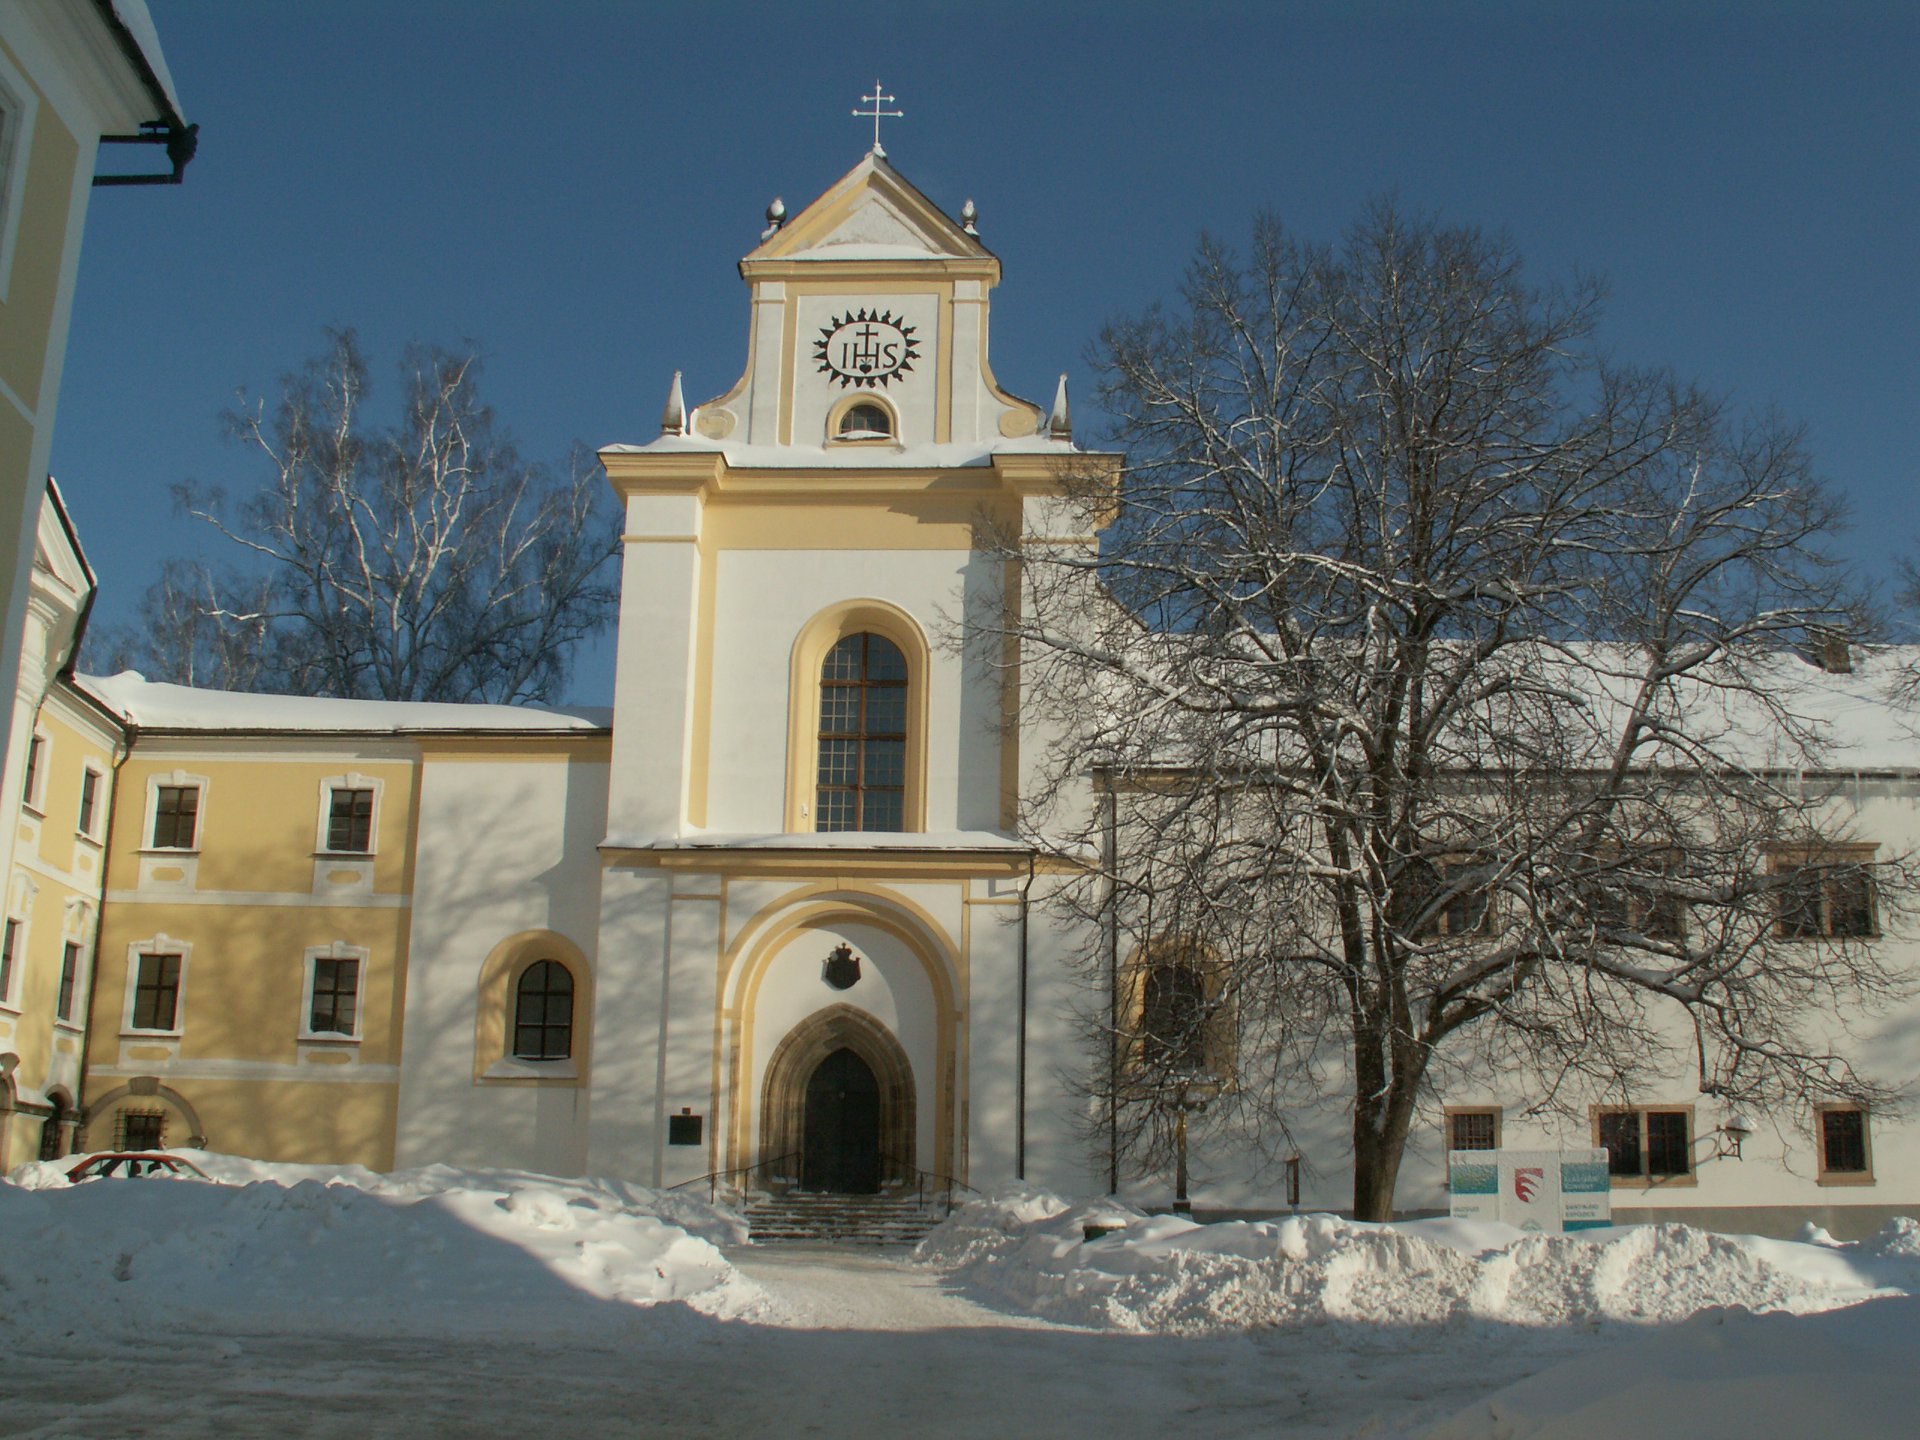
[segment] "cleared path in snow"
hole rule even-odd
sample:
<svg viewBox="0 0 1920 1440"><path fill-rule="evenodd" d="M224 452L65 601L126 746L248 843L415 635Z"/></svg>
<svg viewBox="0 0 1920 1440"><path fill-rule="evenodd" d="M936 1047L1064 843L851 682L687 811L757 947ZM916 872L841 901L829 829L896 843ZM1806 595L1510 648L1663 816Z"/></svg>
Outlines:
<svg viewBox="0 0 1920 1440"><path fill-rule="evenodd" d="M87 1354L64 1348L13 1357L0 1389L0 1437L393 1437L828 1436L857 1440L891 1434L990 1440L1159 1437L1384 1436L1451 1411L1592 1342L1459 1326L1424 1330L1324 1328L1189 1340L1083 1331L992 1310L948 1289L939 1273L909 1264L903 1254L852 1249L745 1247L730 1256L767 1294L751 1316L722 1321L680 1309L595 1305L564 1333L476 1341L424 1336L388 1340L355 1335L155 1336L151 1350Z"/></svg>

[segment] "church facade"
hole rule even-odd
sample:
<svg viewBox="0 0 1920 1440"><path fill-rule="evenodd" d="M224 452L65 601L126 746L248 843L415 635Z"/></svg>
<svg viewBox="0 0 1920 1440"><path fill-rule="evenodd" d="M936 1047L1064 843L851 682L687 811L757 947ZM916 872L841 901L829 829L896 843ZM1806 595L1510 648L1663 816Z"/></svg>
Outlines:
<svg viewBox="0 0 1920 1440"><path fill-rule="evenodd" d="M740 268L748 289L747 367L730 391L692 408L674 386L658 438L600 453L626 518L615 694L611 713L245 696L71 673L71 652L92 579L54 494L46 511L7 792L21 798L0 988L0 1049L12 1058L0 1104L0 1166L72 1149L195 1143L270 1159L392 1168L439 1162L619 1176L652 1185L794 1181L825 1191L1028 1180L1072 1193L1105 1192L1115 1178L1084 1095L1082 931L1045 902L1064 865L1020 840L1017 814L1047 742L1024 716L1017 657L980 638L1019 590L986 534L1091 546L1098 537L1055 534L1062 466L1119 468L1120 458L1075 447L1062 391L1050 410L1004 392L989 365L989 310L1000 261L875 151L802 214L777 220ZM1616 1213L1826 1217L1844 1231L1920 1201L1920 1153L1894 1116L1861 1115L1750 1141L1739 1166L1696 1163L1617 1178ZM1445 1206L1441 1154L1451 1145L1594 1142L1524 1118L1525 1100L1483 1075L1439 1096L1401 1181L1408 1208ZM1920 838L1920 745L1877 765L1858 806L1880 843L1905 850ZM1225 1143L1194 1158L1198 1204L1253 1211L1282 1205L1282 1173ZM1340 1096L1296 1125L1304 1204L1340 1208L1351 1190ZM1723 1120L1705 1097L1676 1090L1633 1110L1645 1153L1692 1156ZM1163 1201L1168 1181L1148 1175L1136 1193ZM1897 1045L1898 1016L1870 1043Z"/></svg>

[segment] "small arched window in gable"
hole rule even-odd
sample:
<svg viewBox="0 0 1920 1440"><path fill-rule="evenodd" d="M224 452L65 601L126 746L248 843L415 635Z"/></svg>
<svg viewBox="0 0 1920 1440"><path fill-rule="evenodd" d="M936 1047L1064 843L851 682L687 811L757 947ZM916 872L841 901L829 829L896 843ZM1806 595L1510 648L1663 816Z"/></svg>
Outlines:
<svg viewBox="0 0 1920 1440"><path fill-rule="evenodd" d="M518 979L515 995L513 1056L523 1060L558 1060L571 1058L574 987L573 976L562 963L543 959L528 967Z"/></svg>
<svg viewBox="0 0 1920 1440"><path fill-rule="evenodd" d="M837 438L841 440L873 440L893 438L893 424L891 416L884 406L871 401L861 401L849 407L840 417L837 429Z"/></svg>
<svg viewBox="0 0 1920 1440"><path fill-rule="evenodd" d="M1155 1070L1169 1072L1200 1072L1207 1068L1207 1044L1208 1005L1204 975L1194 966L1183 962L1156 963L1145 976L1141 1015L1142 1044L1146 1063Z"/></svg>
<svg viewBox="0 0 1920 1440"><path fill-rule="evenodd" d="M816 818L817 831L902 831L905 827L908 667L901 649L883 635L863 631L844 637L827 653L821 673Z"/></svg>

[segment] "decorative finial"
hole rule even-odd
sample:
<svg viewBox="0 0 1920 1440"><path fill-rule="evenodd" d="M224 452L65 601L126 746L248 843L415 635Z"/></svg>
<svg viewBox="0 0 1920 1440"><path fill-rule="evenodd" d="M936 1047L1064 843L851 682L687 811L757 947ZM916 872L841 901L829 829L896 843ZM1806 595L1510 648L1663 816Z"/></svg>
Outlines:
<svg viewBox="0 0 1920 1440"><path fill-rule="evenodd" d="M1071 442L1072 430L1068 396L1068 377L1064 372L1060 377L1048 426L1049 439Z"/></svg>
<svg viewBox="0 0 1920 1440"><path fill-rule="evenodd" d="M667 404L662 416L661 431L662 435L685 435L687 430L687 415L683 392L681 371L675 370Z"/></svg>
<svg viewBox="0 0 1920 1440"><path fill-rule="evenodd" d="M885 110L881 106L895 102L896 97L883 92L880 81L876 78L874 94L860 97L863 104L872 104L872 110L856 110L850 113L859 118L872 118L874 126L874 136L871 154L884 158L885 153L880 141L880 121L882 117L895 118L904 118L903 112L896 110Z"/></svg>
<svg viewBox="0 0 1920 1440"><path fill-rule="evenodd" d="M978 233L977 227L978 211L973 199L968 198L963 204L960 214L963 230L968 234L977 237Z"/></svg>
<svg viewBox="0 0 1920 1440"><path fill-rule="evenodd" d="M782 197L775 197L765 212L767 227L761 234L762 241L767 240L784 226L787 218L787 212Z"/></svg>

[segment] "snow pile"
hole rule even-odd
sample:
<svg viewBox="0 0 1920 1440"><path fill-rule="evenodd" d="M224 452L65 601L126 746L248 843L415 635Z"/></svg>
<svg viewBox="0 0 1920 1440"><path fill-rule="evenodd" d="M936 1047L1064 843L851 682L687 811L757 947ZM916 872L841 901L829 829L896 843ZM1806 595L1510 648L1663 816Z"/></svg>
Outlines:
<svg viewBox="0 0 1920 1440"><path fill-rule="evenodd" d="M1621 1227L1568 1236L1531 1234L1496 1224L1432 1220L1372 1226L1325 1215L1201 1226L1174 1216L1149 1217L1110 1202L1081 1206L1025 1189L964 1207L927 1237L917 1256L997 1302L1062 1322L1128 1331L1186 1333L1332 1322L1400 1326L1472 1321L1543 1327L1675 1322L1716 1306L1809 1314L1885 1295L1920 1293L1920 1225L1895 1220L1876 1238L1853 1247L1722 1235L1675 1224Z"/></svg>
<svg viewBox="0 0 1920 1440"><path fill-rule="evenodd" d="M134 1341L155 1329L240 1333L482 1334L570 1328L603 1320L605 1303L641 1307L678 1300L710 1314L743 1314L758 1307L761 1294L715 1248L744 1237L740 1219L696 1201L610 1180L567 1180L514 1171L435 1167L383 1176L355 1167L290 1166L182 1151L219 1183L170 1178L106 1179L71 1186L63 1174L76 1160L21 1166L0 1191L0 1337Z"/></svg>

